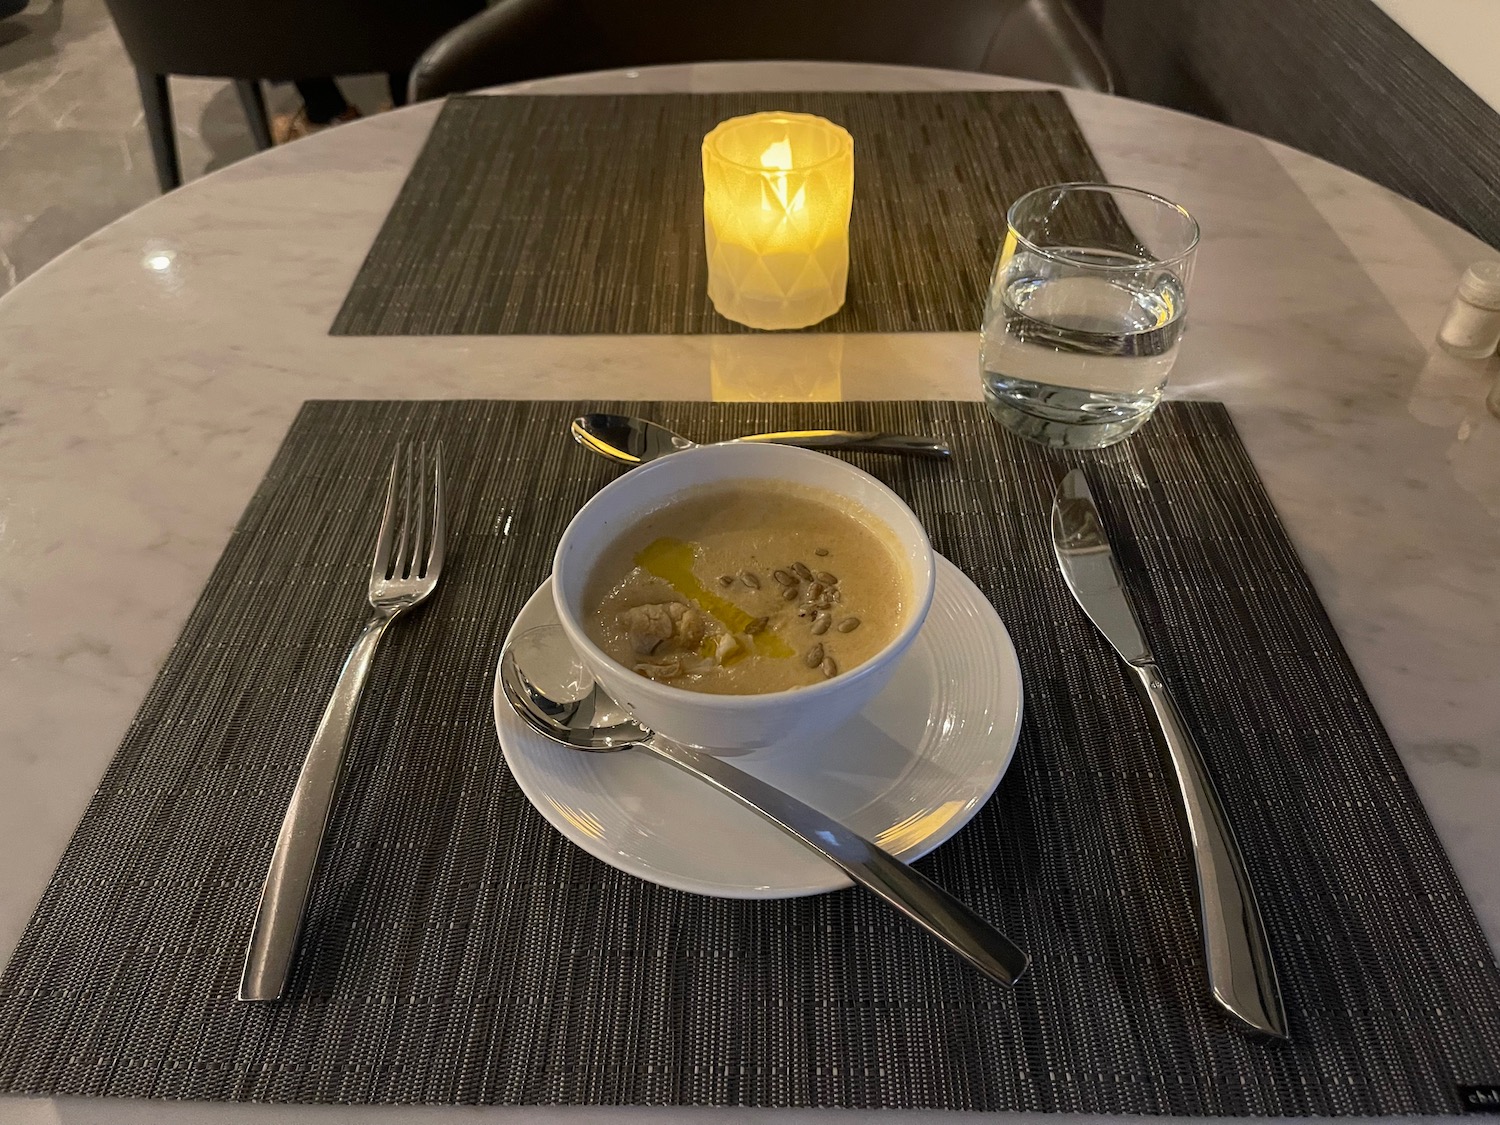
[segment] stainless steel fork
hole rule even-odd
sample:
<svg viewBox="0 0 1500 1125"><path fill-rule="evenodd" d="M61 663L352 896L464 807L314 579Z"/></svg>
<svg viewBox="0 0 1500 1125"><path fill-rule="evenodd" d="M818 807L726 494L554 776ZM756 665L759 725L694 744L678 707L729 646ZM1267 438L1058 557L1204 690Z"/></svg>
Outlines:
<svg viewBox="0 0 1500 1125"><path fill-rule="evenodd" d="M290 970L323 839L335 798L355 714L378 643L393 620L431 594L441 576L445 534L440 443L434 451L430 486L425 445L419 456L408 446L395 453L369 581L369 600L373 614L350 652L308 751L279 832L247 951L238 995L240 1000L276 1000L282 995Z"/></svg>

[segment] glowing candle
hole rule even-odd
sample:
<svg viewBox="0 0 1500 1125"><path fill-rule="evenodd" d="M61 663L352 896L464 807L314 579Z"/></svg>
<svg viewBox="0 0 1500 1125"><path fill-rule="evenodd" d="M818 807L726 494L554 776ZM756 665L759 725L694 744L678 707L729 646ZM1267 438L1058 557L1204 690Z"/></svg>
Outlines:
<svg viewBox="0 0 1500 1125"><path fill-rule="evenodd" d="M704 220L709 277L708 292L717 310L728 318L755 328L784 329L806 327L827 317L843 306L848 270L848 226L853 190L853 139L845 129L816 116L788 112L767 112L729 119L714 128L703 140Z"/></svg>

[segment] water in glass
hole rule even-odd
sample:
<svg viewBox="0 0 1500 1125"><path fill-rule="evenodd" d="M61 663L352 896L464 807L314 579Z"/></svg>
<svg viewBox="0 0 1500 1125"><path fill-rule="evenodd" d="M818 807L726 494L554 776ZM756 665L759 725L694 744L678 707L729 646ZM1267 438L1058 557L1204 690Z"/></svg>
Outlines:
<svg viewBox="0 0 1500 1125"><path fill-rule="evenodd" d="M1172 366L1184 324L1184 289L1172 271L1141 261L1130 263L1119 252L1071 250L1069 256L1119 266L1138 264L1142 269L1058 276L1054 270L1013 268L997 274L982 334L981 355L984 391L992 412L1009 426L1038 439L1072 447L1093 447L1120 438L1143 422L1158 402Z"/></svg>

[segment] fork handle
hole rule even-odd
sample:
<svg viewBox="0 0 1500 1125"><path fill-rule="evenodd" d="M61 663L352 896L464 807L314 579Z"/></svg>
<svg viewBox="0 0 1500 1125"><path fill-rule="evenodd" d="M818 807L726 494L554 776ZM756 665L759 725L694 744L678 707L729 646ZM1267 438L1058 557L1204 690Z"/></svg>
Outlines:
<svg viewBox="0 0 1500 1125"><path fill-rule="evenodd" d="M355 713L378 645L394 614L381 614L367 624L349 654L309 748L284 817L266 877L246 955L238 996L241 1001L280 999L288 979L323 840L335 798Z"/></svg>

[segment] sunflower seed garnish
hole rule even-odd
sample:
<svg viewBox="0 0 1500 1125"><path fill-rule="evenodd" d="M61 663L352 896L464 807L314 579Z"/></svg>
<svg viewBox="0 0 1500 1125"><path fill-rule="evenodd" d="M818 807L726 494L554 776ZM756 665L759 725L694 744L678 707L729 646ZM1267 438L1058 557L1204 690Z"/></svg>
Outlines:
<svg viewBox="0 0 1500 1125"><path fill-rule="evenodd" d="M739 576L740 580L750 589L757 590L761 588L761 582L758 576L754 573L747 570L740 572Z"/></svg>
<svg viewBox="0 0 1500 1125"><path fill-rule="evenodd" d="M855 630L860 624L860 618L851 616L846 618L838 623L837 628L840 633L849 633Z"/></svg>
<svg viewBox="0 0 1500 1125"><path fill-rule="evenodd" d="M761 616L754 619L745 626L743 631L751 636L761 633L767 626L769 618L765 616Z"/></svg>
<svg viewBox="0 0 1500 1125"><path fill-rule="evenodd" d="M818 571L813 575L817 582L830 586L836 585L839 580L836 576L826 571Z"/></svg>
<svg viewBox="0 0 1500 1125"><path fill-rule="evenodd" d="M806 592L806 596L809 601L816 602L825 596L826 590L822 583L814 582L808 588Z"/></svg>
<svg viewBox="0 0 1500 1125"><path fill-rule="evenodd" d="M789 586L784 589L782 595L785 601L795 601L799 595L798 589L794 586Z"/></svg>
<svg viewBox="0 0 1500 1125"><path fill-rule="evenodd" d="M838 674L838 667L832 656L824 658L819 667L826 678L831 678Z"/></svg>
<svg viewBox="0 0 1500 1125"><path fill-rule="evenodd" d="M826 633L830 627L832 622L830 616L825 612L819 612L815 617L811 626L811 630L814 635L821 635Z"/></svg>
<svg viewBox="0 0 1500 1125"><path fill-rule="evenodd" d="M811 570L803 563L799 561L792 564L791 570L796 573L796 575L805 581L811 581L813 576Z"/></svg>
<svg viewBox="0 0 1500 1125"><path fill-rule="evenodd" d="M733 575L724 574L719 576L717 580L720 586L726 587L733 584L735 580Z"/></svg>
<svg viewBox="0 0 1500 1125"><path fill-rule="evenodd" d="M796 586L797 579L790 573L783 569L777 569L773 571L773 577L777 583L785 587Z"/></svg>
<svg viewBox="0 0 1500 1125"><path fill-rule="evenodd" d="M806 664L809 668L814 668L823 663L823 646L818 644L807 650L807 655L802 658L802 663Z"/></svg>
<svg viewBox="0 0 1500 1125"><path fill-rule="evenodd" d="M827 548L820 547L815 549L814 554L820 557L824 557L828 556L830 552Z"/></svg>

